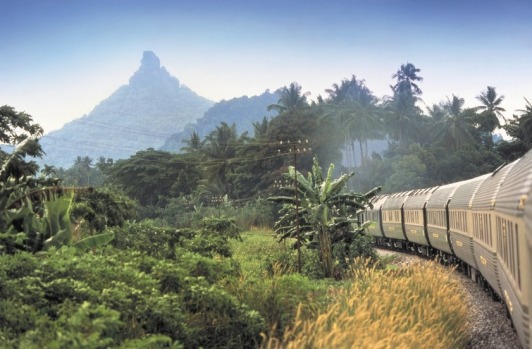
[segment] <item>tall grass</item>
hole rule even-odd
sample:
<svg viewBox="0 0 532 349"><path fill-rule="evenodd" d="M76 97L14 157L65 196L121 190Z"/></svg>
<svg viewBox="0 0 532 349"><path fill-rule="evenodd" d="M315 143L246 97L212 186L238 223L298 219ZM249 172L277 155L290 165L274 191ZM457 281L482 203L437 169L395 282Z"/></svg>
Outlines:
<svg viewBox="0 0 532 349"><path fill-rule="evenodd" d="M265 338L262 347L266 349L283 348L415 348L464 348L467 328L466 319L466 306L463 300L463 290L457 280L452 277L452 272L434 263L422 263L411 266L407 269L392 269L380 270L358 261L352 269L352 283L350 287L336 289L335 300L327 309L316 317L309 319L307 313L300 307L292 326L286 328L283 335L277 338L273 335Z"/></svg>
<svg viewBox="0 0 532 349"><path fill-rule="evenodd" d="M254 229L242 234L242 242L236 241L231 241L233 253L232 258L240 265L241 273L237 278L226 278L224 286L225 290L234 296L241 302L248 305L252 309L258 311L265 320L268 327L274 330L278 335L282 335L286 327L292 324L298 309L302 313L312 314L316 315L325 309L325 305L328 301L328 292L329 280L316 280L295 272L297 259L296 251L292 249L290 244L279 243L272 230L265 229Z"/></svg>

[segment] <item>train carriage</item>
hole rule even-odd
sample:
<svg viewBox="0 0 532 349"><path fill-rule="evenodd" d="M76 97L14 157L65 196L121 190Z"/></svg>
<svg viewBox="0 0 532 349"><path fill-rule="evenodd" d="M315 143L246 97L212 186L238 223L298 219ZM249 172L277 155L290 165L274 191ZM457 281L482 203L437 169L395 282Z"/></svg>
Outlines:
<svg viewBox="0 0 532 349"><path fill-rule="evenodd" d="M413 191L403 192L389 195L382 207L382 227L383 233L386 238L401 240L406 240L403 223L403 206L408 196Z"/></svg>
<svg viewBox="0 0 532 349"><path fill-rule="evenodd" d="M368 208L366 211L366 215L365 220L369 220L375 223L367 229L368 234L375 237L380 238L384 237L382 230L382 219L381 215L382 211L382 207L388 196L386 195L380 195L372 198L370 202L373 206L373 208Z"/></svg>
<svg viewBox="0 0 532 349"><path fill-rule="evenodd" d="M532 153L528 153L515 164L508 173L496 197L494 205L494 229L497 240L496 245L498 260L498 273L502 294L502 298L507 307L515 328L524 347L530 347L530 312L531 300L528 291L531 287L530 258L530 251L527 247L527 232L524 219L524 212L528 195L532 189Z"/></svg>
<svg viewBox="0 0 532 349"><path fill-rule="evenodd" d="M480 185L472 203L473 227L472 225L474 254L478 269L496 293L502 298L502 295L499 278L499 272L497 264L497 238L495 234L495 230L496 222L494 212L495 200L501 186L509 172L518 160L495 170L492 175L487 177Z"/></svg>
<svg viewBox="0 0 532 349"><path fill-rule="evenodd" d="M421 189L412 192L407 198L403 206L404 216L404 227L406 236L409 241L426 247L430 247L430 244L427 238L425 206L427 202L437 187Z"/></svg>
<svg viewBox="0 0 532 349"><path fill-rule="evenodd" d="M530 269L532 266L531 258L532 260L532 203L530 199L532 196L532 187L523 199L524 209L525 239L526 240L519 242L526 246L528 258L529 258L523 266L522 264L522 272L528 274L528 278L532 277ZM528 300L529 310L532 303L532 282L529 278L529 283L527 286L527 288L522 290L522 296ZM530 337L532 334L532 321L529 321L528 332L528 342L529 348L532 348L531 338ZM524 348L526 348L526 340L519 335L519 337ZM532 153L529 152L527 155Z"/></svg>
<svg viewBox="0 0 532 349"><path fill-rule="evenodd" d="M477 270L479 270L474 256L473 237L472 229L473 223L473 217L471 209L472 202L477 192L479 187L485 179L492 175L488 174L478 177L457 183L457 186L448 204L449 224L449 233L450 239L455 255L470 266Z"/></svg>
<svg viewBox="0 0 532 349"><path fill-rule="evenodd" d="M447 206L450 198L456 189L457 183L439 187L432 193L426 205L426 219L428 240L433 247L448 254L452 254L452 250L450 244L448 234Z"/></svg>

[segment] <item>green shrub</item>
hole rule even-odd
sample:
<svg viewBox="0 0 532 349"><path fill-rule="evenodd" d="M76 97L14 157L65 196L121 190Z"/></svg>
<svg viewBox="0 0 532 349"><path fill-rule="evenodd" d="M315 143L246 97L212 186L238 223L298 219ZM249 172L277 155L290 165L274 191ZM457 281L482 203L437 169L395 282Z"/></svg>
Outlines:
<svg viewBox="0 0 532 349"><path fill-rule="evenodd" d="M183 198L171 199L164 208L144 208L143 218L158 218L167 225L179 228L199 228L200 223L204 217L234 217L235 222L238 227L243 230L248 230L257 227L263 227L272 228L275 221L275 215L274 204L264 199L259 198L258 200L247 202L244 206L234 205L229 201L216 207L212 206L207 206L184 204Z"/></svg>
<svg viewBox="0 0 532 349"><path fill-rule="evenodd" d="M374 248L374 238L371 236L359 234L349 243L339 243L334 247L333 252L338 272L338 276L345 277L348 273L353 260L359 258L368 259L374 262L378 262L378 256Z"/></svg>
<svg viewBox="0 0 532 349"><path fill-rule="evenodd" d="M40 259L28 253L0 256L0 339L6 346L15 348L70 347L102 348L118 346L133 347L201 347L252 347L257 345L260 332L265 330L264 321L259 314L250 310L216 285L222 278L235 277L239 272L238 264L230 259L213 259L176 247L177 256L175 260L161 259L133 250L120 250L109 247L94 253L81 254L73 248L62 248L51 252Z"/></svg>
<svg viewBox="0 0 532 349"><path fill-rule="evenodd" d="M241 240L240 232L240 228L237 226L234 218L230 218L224 217L220 218L212 217L207 217L202 220L200 226L202 229L202 234L209 236L218 236L223 238L227 240L232 239Z"/></svg>
<svg viewBox="0 0 532 349"><path fill-rule="evenodd" d="M190 326L194 328L195 336L198 340L193 346L199 345L209 348L239 348L257 346L260 341L260 333L266 330L264 319L260 315L258 312L251 310L245 305L239 303L237 299L218 287L213 285L209 286L205 285L193 285L185 291L184 300L185 307L188 311L188 322Z"/></svg>
<svg viewBox="0 0 532 349"><path fill-rule="evenodd" d="M195 232L190 230L178 230L173 228L157 226L154 222L150 221L141 222L127 223L122 227L115 227L107 231L115 233L115 238L111 244L115 247L121 249L129 249L139 251L160 259L175 259L175 248L179 246L184 239L189 239L195 236Z"/></svg>
<svg viewBox="0 0 532 349"><path fill-rule="evenodd" d="M38 316L38 311L30 305L24 304L19 301L0 299L0 322L1 326L0 329L4 330L9 329L9 335L13 338L35 327L35 323ZM8 339L5 333L4 341Z"/></svg>
<svg viewBox="0 0 532 349"><path fill-rule="evenodd" d="M210 284L212 284L223 278L237 275L240 271L239 265L230 259L214 259L190 252L183 252L179 257L179 267L183 269L186 275L194 277L200 277L205 279Z"/></svg>
<svg viewBox="0 0 532 349"><path fill-rule="evenodd" d="M124 326L123 322L119 318L119 312L107 308L103 305L96 306L86 301L80 305L66 302L61 310L59 319L52 323L43 318L38 321L36 328L26 332L22 337L20 341L20 347L27 348L107 348L118 345L118 334Z"/></svg>

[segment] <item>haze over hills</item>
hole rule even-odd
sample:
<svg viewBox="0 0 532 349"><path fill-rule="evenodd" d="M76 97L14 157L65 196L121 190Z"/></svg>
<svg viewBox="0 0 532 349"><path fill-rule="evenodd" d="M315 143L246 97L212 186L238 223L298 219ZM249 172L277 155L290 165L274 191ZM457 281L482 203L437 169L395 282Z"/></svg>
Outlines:
<svg viewBox="0 0 532 349"><path fill-rule="evenodd" d="M254 96L250 97L246 96L221 101L213 105L209 110L205 112L204 116L193 123L187 125L184 130L176 133L167 140L161 149L169 151L178 151L186 145L182 141L190 138L192 132L197 132L202 139L223 122L229 125L236 124L238 135L248 131L250 136L254 136L254 130L253 123L262 121L264 117L272 117L276 114L273 111L267 112L267 106L278 102L280 96L267 90L259 96Z"/></svg>
<svg viewBox="0 0 532 349"><path fill-rule="evenodd" d="M77 156L88 156L96 160L101 156L114 159L126 158L143 149L151 148L160 149L170 136L183 130L186 125L200 118L215 103L199 95L180 83L178 79L170 75L166 69L160 65L160 59L151 51L144 51L140 67L129 80L129 84L120 87L110 96L95 107L92 112L67 124L60 129L43 136L40 142L46 155L41 162L58 167L70 168Z"/></svg>

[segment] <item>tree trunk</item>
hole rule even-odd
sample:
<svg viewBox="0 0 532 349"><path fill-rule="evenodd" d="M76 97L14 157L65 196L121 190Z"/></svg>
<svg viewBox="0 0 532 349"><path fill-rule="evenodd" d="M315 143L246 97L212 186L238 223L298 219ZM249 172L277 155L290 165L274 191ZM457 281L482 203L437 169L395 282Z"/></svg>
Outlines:
<svg viewBox="0 0 532 349"><path fill-rule="evenodd" d="M333 275L334 263L333 265L332 246L331 237L328 231L327 231L322 228L320 230L319 236L320 254L322 265L323 270L326 277L332 277Z"/></svg>
<svg viewBox="0 0 532 349"><path fill-rule="evenodd" d="M363 141L360 137L359 139L359 143L361 158L360 156L361 162L361 166L362 164L363 163L365 159L363 145Z"/></svg>

